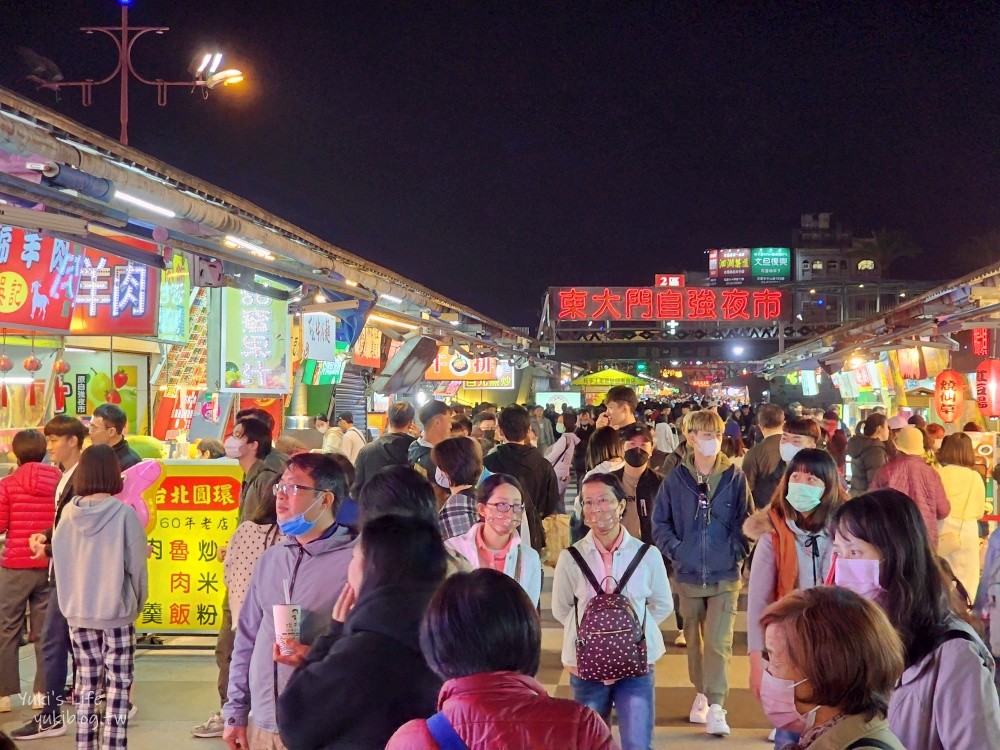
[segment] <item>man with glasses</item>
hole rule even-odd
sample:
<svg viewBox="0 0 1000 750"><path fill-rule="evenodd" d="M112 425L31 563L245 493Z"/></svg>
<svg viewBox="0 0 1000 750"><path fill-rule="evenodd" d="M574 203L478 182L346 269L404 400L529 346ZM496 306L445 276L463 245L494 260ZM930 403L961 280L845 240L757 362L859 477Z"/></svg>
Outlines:
<svg viewBox="0 0 1000 750"><path fill-rule="evenodd" d="M730 734L723 705L728 692L728 668L731 657L738 598L741 585L740 568L750 548L741 528L750 511L750 500L745 476L720 449L724 423L715 411L705 410L689 414L687 438L690 449L682 463L663 483L657 495L653 512L653 536L659 549L672 562L680 600L687 646L689 676L697 692L689 717L691 722L706 724L706 733L721 736Z"/></svg>
<svg viewBox="0 0 1000 750"><path fill-rule="evenodd" d="M127 416L121 408L113 404L103 404L95 409L89 424L89 433L92 445L108 445L113 449L123 471L139 463L142 459L129 445L124 435L127 424Z"/></svg>
<svg viewBox="0 0 1000 750"><path fill-rule="evenodd" d="M254 569L246 600L240 611L229 677L228 699L222 713L225 726L223 737L231 750L254 748L283 749L276 719L276 702L294 669L275 659L276 636L272 606L290 603L301 607L299 638L282 642L294 657L304 657L312 643L329 628L334 605L340 603L349 610L358 594L347 585L347 571L356 547L347 528L335 523L336 512L348 493L348 478L331 454L305 453L292 456L274 491L279 529L289 538L265 550ZM253 723L248 720L252 707Z"/></svg>

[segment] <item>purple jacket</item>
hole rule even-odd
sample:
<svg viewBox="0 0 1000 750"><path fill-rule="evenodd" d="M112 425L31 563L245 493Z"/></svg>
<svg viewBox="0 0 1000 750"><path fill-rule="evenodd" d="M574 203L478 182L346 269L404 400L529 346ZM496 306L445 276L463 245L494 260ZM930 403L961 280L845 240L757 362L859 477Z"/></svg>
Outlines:
<svg viewBox="0 0 1000 750"><path fill-rule="evenodd" d="M926 524L932 549L937 549L938 535L938 521L947 517L950 512L950 505L939 473L921 457L900 453L897 457L881 467L868 487L869 492L879 489L889 488L898 490L909 496L916 504Z"/></svg>
<svg viewBox="0 0 1000 750"><path fill-rule="evenodd" d="M983 750L1000 747L1000 705L993 679L995 664L987 649L968 625L955 619L950 624L950 629L966 631L974 640L954 639L946 641L922 660L906 669L898 686L891 696L888 714L890 728L905 747L922 750Z"/></svg>

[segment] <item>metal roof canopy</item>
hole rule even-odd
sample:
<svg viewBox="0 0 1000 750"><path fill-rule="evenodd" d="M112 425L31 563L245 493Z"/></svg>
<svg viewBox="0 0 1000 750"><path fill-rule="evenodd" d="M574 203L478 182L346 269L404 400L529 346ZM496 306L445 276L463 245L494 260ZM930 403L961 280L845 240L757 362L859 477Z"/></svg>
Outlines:
<svg viewBox="0 0 1000 750"><path fill-rule="evenodd" d="M958 345L950 338L950 334L977 327L1000 328L1000 262L988 265L961 278L935 288L884 313L859 322L850 323L811 339L765 361L758 370L766 377L774 378L799 369L811 369L821 364L839 364L851 356L854 351L875 348L882 350L916 345L955 349Z"/></svg>
<svg viewBox="0 0 1000 750"><path fill-rule="evenodd" d="M141 195L176 212L176 219L167 219L131 206L126 213L101 202L56 191L44 202L61 210L112 225L121 231L121 214L169 229L169 245L218 257L252 266L257 269L324 286L338 285L329 273L342 275L358 285L344 289L359 296L390 295L402 299L403 313L459 313L482 327L482 341L501 343L517 351L527 350L535 342L501 323L321 239L242 198L129 147L0 87L0 149L26 156L38 155L112 181L119 187ZM238 236L288 258L290 262L271 261L223 250L221 240L227 234ZM12 190L17 190L14 180L45 191L50 189L4 174ZM426 320L422 322L445 332L458 327ZM201 226L218 237L198 238L193 230ZM475 330L464 332L468 338L481 338ZM317 276L303 277L302 266ZM392 307L383 307L387 312L400 313Z"/></svg>

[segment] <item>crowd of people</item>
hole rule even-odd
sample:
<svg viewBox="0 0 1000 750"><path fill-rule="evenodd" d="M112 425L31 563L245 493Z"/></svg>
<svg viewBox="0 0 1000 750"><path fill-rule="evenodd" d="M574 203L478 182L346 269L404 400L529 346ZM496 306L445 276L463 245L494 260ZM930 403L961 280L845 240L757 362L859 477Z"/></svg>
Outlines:
<svg viewBox="0 0 1000 750"><path fill-rule="evenodd" d="M771 722L778 750L864 748L976 749L1000 746L1000 718L994 658L1000 651L1000 608L1000 534L993 534L980 564L986 486L967 434L945 435L919 419L871 413L851 436L835 410L802 413L772 404L732 407L693 400L640 403L633 389L616 386L597 409L480 404L470 413L438 401L391 404L384 433L370 442L349 413L315 418L323 448L276 443L273 417L259 409L240 412L222 445L198 445L202 458L234 458L243 470L238 526L220 554L226 588L216 652L219 707L192 735L223 738L231 749L532 747L649 749L656 721L655 664L667 651L662 622L675 613L675 646L685 647L691 692L689 720L719 738L731 734L726 712L738 602L746 587L750 689ZM13 439L18 468L0 482L0 532L8 535L0 569L0 712L20 690L17 651L27 615L35 640L37 665L33 696L40 713L12 735L22 741L62 735L71 721L62 709L74 706L78 749L126 747L132 703L134 624L147 596L146 537L136 514L120 501L123 471L141 460L127 444L124 412L106 404L88 422L57 415L40 432L24 430ZM536 680L541 652L541 613L547 606L563 630L561 657L574 699L551 698ZM551 604L541 596L550 578Z"/></svg>

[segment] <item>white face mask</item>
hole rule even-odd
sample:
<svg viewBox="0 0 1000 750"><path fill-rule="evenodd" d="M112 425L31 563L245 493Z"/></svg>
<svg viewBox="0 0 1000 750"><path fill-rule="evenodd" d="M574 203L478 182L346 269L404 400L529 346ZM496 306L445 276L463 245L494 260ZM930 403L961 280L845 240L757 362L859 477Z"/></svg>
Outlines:
<svg viewBox="0 0 1000 750"><path fill-rule="evenodd" d="M702 439L696 439L696 448L699 453L704 456L709 457L717 455L720 451L722 442L720 438L706 438Z"/></svg>
<svg viewBox="0 0 1000 750"><path fill-rule="evenodd" d="M561 434L565 433L565 427L562 423L557 423L555 427L555 429L556 433Z"/></svg>
<svg viewBox="0 0 1000 750"><path fill-rule="evenodd" d="M801 449L795 444L783 442L779 444L779 451L782 461L787 464L790 463Z"/></svg>
<svg viewBox="0 0 1000 750"><path fill-rule="evenodd" d="M438 467L435 467L435 483L442 487L447 489L450 488L450 480L446 474Z"/></svg>

